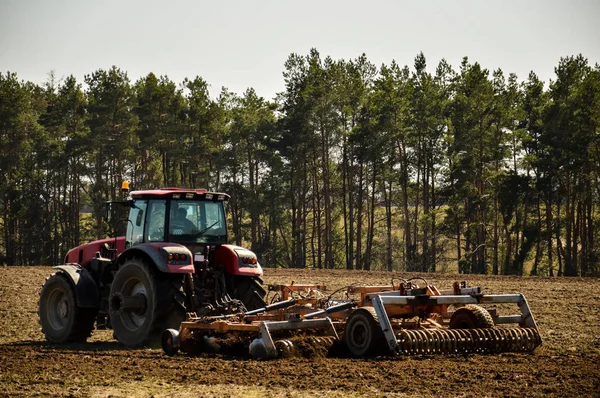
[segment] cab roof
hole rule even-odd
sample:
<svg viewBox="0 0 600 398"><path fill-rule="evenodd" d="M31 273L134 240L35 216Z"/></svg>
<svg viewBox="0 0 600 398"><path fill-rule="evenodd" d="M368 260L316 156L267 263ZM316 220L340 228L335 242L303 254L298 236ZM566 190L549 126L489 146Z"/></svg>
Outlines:
<svg viewBox="0 0 600 398"><path fill-rule="evenodd" d="M210 192L205 189L194 189L182 188L169 187L154 190L130 191L130 196L135 199L150 197L159 197L164 198L171 197L177 199L190 199L192 198L206 200L230 200L230 195L219 192Z"/></svg>

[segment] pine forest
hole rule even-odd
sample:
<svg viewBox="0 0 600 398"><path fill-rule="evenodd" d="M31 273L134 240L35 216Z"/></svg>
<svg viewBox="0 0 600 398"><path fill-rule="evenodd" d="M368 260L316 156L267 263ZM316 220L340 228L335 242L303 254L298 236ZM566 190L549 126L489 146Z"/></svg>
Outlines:
<svg viewBox="0 0 600 398"><path fill-rule="evenodd" d="M317 268L553 276L600 275L600 65L590 65L584 55L562 57L556 66L554 79L544 83L532 72L526 77L487 68L465 57L457 69L443 59L435 65L420 52L409 66L392 63L375 66L364 54L352 60L334 60L313 49L306 55L290 54L282 69L285 84L275 99L265 99L251 87L241 95L222 88L218 95L209 95L209 82L198 76L179 82L151 73L134 82L118 67L93 71L80 82L73 76L57 79L52 73L43 85L23 81L13 72L0 72L0 262L9 265L59 265L68 249L111 233L103 217L104 202L120 197L121 181L129 181L133 190L166 187L189 187L229 193L228 213L230 242L253 249L264 267Z"/></svg>

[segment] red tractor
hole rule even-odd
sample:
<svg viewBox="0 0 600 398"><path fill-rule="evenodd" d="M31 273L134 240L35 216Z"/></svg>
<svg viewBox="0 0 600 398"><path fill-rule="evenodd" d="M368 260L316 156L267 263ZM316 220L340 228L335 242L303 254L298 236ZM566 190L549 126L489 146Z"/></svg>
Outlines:
<svg viewBox="0 0 600 398"><path fill-rule="evenodd" d="M265 291L262 286L262 269L254 253L241 247L227 244L227 228L224 204L230 197L223 193L212 193L202 189L165 188L157 190L133 191L126 200L107 202L107 216L112 206L119 204L129 208L126 231L126 235L92 242L73 248L66 254L63 265L55 266L56 271L46 282L40 294L39 315L43 333L51 343L84 342L95 328L112 328L116 339L126 346L139 346L159 338L162 331L170 327L178 328L188 313L203 314L226 314L263 307ZM128 193L128 188L124 183L124 192Z"/></svg>

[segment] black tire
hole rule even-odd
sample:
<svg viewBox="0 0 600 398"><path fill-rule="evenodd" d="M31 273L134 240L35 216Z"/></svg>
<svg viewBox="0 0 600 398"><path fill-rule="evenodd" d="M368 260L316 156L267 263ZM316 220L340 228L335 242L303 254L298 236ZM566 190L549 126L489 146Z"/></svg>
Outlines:
<svg viewBox="0 0 600 398"><path fill-rule="evenodd" d="M178 352L180 348L180 344L179 331L174 329L168 328L162 333L161 338L161 345L164 353L169 356L173 356Z"/></svg>
<svg viewBox="0 0 600 398"><path fill-rule="evenodd" d="M454 329L464 329L487 328L492 328L495 326L492 317L486 309L478 305L469 304L455 311L450 320L449 328Z"/></svg>
<svg viewBox="0 0 600 398"><path fill-rule="evenodd" d="M155 335L152 336L153 339L159 339L165 329L174 329L179 330L181 324L186 318L186 313L184 287L184 274L168 274L157 272L158 276L156 280L158 289L159 307L158 322L155 329Z"/></svg>
<svg viewBox="0 0 600 398"><path fill-rule="evenodd" d="M386 343L385 338L374 309L371 307L363 307L353 311L347 319L344 331L344 342L350 354L355 357L367 357L379 355L385 353Z"/></svg>
<svg viewBox="0 0 600 398"><path fill-rule="evenodd" d="M180 324L185 318L185 310L182 305L183 299L182 293L176 289L176 284L172 283L179 277L161 273L153 268L153 264L147 264L141 259L133 258L125 262L117 271L110 289L109 302L109 310L111 322L115 338L121 343L128 346L139 346L147 344L160 338L160 334L164 329L171 328L179 329ZM122 308L121 297L144 296L145 306L139 309L130 309Z"/></svg>
<svg viewBox="0 0 600 398"><path fill-rule="evenodd" d="M73 342L85 342L92 332L97 313L97 309L93 309L81 308L77 306L76 297L74 287L68 277L61 272L58 272L47 279L41 291L40 295L38 315L42 330L48 341L57 344Z"/></svg>
<svg viewBox="0 0 600 398"><path fill-rule="evenodd" d="M227 275L227 289L230 296L241 301L248 311L265 307L266 303L264 299L266 292L262 285L262 281L258 277L238 276Z"/></svg>

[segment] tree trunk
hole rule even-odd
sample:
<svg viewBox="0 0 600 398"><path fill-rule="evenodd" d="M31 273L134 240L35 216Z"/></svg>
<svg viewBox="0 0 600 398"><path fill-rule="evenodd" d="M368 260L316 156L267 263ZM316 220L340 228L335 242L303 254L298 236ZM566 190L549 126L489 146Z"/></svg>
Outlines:
<svg viewBox="0 0 600 398"><path fill-rule="evenodd" d="M549 196L546 201L546 224L547 242L548 258L549 274L552 278L554 276L553 263L553 244L552 242L553 238L552 231L553 233L552 222L552 210L551 199Z"/></svg>
<svg viewBox="0 0 600 398"><path fill-rule="evenodd" d="M392 246L392 204L393 180L391 174L391 170L388 171L390 175L387 184L387 190L384 183L385 206L386 210L386 267L388 271L392 271L393 267Z"/></svg>
<svg viewBox="0 0 600 398"><path fill-rule="evenodd" d="M432 164L431 171L431 205L434 211L432 212L431 219L431 257L430 261L431 265L430 272L436 272L437 268L437 237L436 214L436 203L435 180L435 170Z"/></svg>
<svg viewBox="0 0 600 398"><path fill-rule="evenodd" d="M351 199L346 196L350 195L347 185L349 172L348 168L347 141L346 134L343 138L342 159L342 207L343 217L344 239L345 254L346 270L352 270L352 260L350 254L349 225L348 203Z"/></svg>
<svg viewBox="0 0 600 398"><path fill-rule="evenodd" d="M360 162L359 171L358 198L357 199L357 220L356 243L356 264L355 269L359 270L363 270L361 255L362 257L362 235L363 213L364 204L363 202L364 190L363 186L364 174L364 165L362 161Z"/></svg>
<svg viewBox="0 0 600 398"><path fill-rule="evenodd" d="M377 175L377 169L376 165L373 165L373 170L371 186L370 204L368 226L367 241L367 245L365 253L364 270L371 270L372 256L372 250L374 237L375 219L375 198Z"/></svg>
<svg viewBox="0 0 600 398"><path fill-rule="evenodd" d="M412 272L417 270L414 263L414 250L411 235L412 231L410 215L408 192L408 161L406 151L404 144L400 141L398 151L400 158L400 185L402 197L402 201L404 222L405 257L406 271Z"/></svg>

